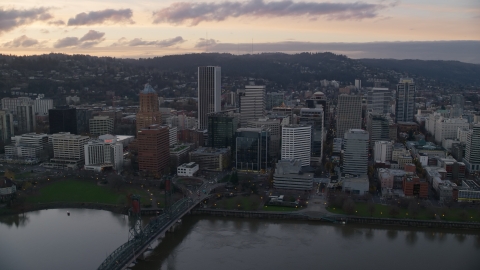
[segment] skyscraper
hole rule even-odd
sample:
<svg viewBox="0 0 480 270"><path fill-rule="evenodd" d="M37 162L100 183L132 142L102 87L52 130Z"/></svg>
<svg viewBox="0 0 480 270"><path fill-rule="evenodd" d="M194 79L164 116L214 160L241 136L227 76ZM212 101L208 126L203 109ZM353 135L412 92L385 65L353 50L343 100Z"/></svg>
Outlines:
<svg viewBox="0 0 480 270"><path fill-rule="evenodd" d="M317 166L321 164L323 153L323 127L324 113L323 108L319 107L320 108L301 108L300 113L299 124L310 125L312 126L311 153L311 161L312 165Z"/></svg>
<svg viewBox="0 0 480 270"><path fill-rule="evenodd" d="M349 129L344 135L344 149L343 168L343 172L355 175L366 175L368 170L368 149L369 135L367 131L360 129Z"/></svg>
<svg viewBox="0 0 480 270"><path fill-rule="evenodd" d="M61 132L68 132L72 134L77 134L77 122L76 109L68 106L58 106L57 108L49 110L49 114L50 134L53 134Z"/></svg>
<svg viewBox="0 0 480 270"><path fill-rule="evenodd" d="M23 134L28 133L35 132L36 124L35 114L34 110L34 106L31 104L21 104L17 106L17 110L18 130L18 134Z"/></svg>
<svg viewBox="0 0 480 270"><path fill-rule="evenodd" d="M168 127L163 127L157 124L140 129L137 133L138 147L138 157L139 169L143 171L148 171L154 174L162 174L169 166L169 160L170 156L169 149L169 132Z"/></svg>
<svg viewBox="0 0 480 270"><path fill-rule="evenodd" d="M265 116L265 91L266 87L257 85L247 85L244 90L239 90L239 100L241 119L240 123L241 127L247 127L247 122L250 120L255 120Z"/></svg>
<svg viewBox="0 0 480 270"><path fill-rule="evenodd" d="M269 135L269 130L262 128L240 128L236 130L235 143L235 151L234 155L235 159L235 165L237 170L250 171L258 172L262 170L266 170L269 165Z"/></svg>
<svg viewBox="0 0 480 270"><path fill-rule="evenodd" d="M396 122L414 122L415 109L416 87L414 83L413 79L407 78L402 78L397 86L396 97L396 107L395 112L396 118Z"/></svg>
<svg viewBox="0 0 480 270"><path fill-rule="evenodd" d="M352 95L342 94L338 96L337 113L337 117L336 138L343 138L344 134L350 129L360 129L362 124L362 97L358 95Z"/></svg>
<svg viewBox="0 0 480 270"><path fill-rule="evenodd" d="M282 134L281 159L286 159L290 160L295 159L299 159L302 166L310 166L311 147L311 143L312 127L309 125L287 125L282 127Z"/></svg>
<svg viewBox="0 0 480 270"><path fill-rule="evenodd" d="M450 116L452 118L462 117L464 108L465 101L464 96L460 94L456 94L451 96L451 104L452 106Z"/></svg>
<svg viewBox="0 0 480 270"><path fill-rule="evenodd" d="M212 113L208 115L208 146L216 148L229 148L233 149L235 142L235 133L238 127L239 118L238 114L231 111Z"/></svg>
<svg viewBox="0 0 480 270"><path fill-rule="evenodd" d="M284 94L282 91L281 93L277 92L268 92L266 95L266 110L270 110L274 107L281 106L284 101Z"/></svg>
<svg viewBox="0 0 480 270"><path fill-rule="evenodd" d="M144 89L140 92L139 96L140 102L140 107L138 112L136 116L136 126L137 132L143 128L156 124L162 124L162 119L158 104L158 96L154 89L149 85L151 84L146 84Z"/></svg>
<svg viewBox="0 0 480 270"><path fill-rule="evenodd" d="M480 171L480 124L475 124L472 129L467 135L467 140L465 153L464 162L469 173Z"/></svg>
<svg viewBox="0 0 480 270"><path fill-rule="evenodd" d="M13 115L7 111L1 110L0 111L0 142L2 142L6 144L10 142L14 134L13 117Z"/></svg>
<svg viewBox="0 0 480 270"><path fill-rule="evenodd" d="M388 114L390 111L390 102L392 99L392 92L387 88L371 88L373 89L369 89L368 93L367 102L367 111L371 111L377 113L384 114Z"/></svg>
<svg viewBox="0 0 480 270"><path fill-rule="evenodd" d="M390 138L390 123L391 119L388 115L375 113L370 111L367 116L366 124L370 139L370 146L372 149L376 141L388 141Z"/></svg>
<svg viewBox="0 0 480 270"><path fill-rule="evenodd" d="M213 112L217 112L221 111L221 68L217 66L203 66L198 68L198 127L200 130L204 130L208 128L208 114Z"/></svg>
<svg viewBox="0 0 480 270"><path fill-rule="evenodd" d="M34 100L34 111L39 115L48 115L49 110L53 108L53 99L48 99L38 98Z"/></svg>

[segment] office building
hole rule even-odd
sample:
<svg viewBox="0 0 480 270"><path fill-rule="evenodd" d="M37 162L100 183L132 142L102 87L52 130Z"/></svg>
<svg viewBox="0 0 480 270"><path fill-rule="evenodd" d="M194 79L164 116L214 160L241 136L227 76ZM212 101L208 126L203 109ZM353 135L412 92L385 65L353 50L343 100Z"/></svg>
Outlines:
<svg viewBox="0 0 480 270"><path fill-rule="evenodd" d="M324 113L323 108L302 108L300 111L299 124L308 125L312 126L311 145L311 165L316 166L320 166L322 161L323 151L323 130Z"/></svg>
<svg viewBox="0 0 480 270"><path fill-rule="evenodd" d="M397 86L396 97L396 108L395 110L396 122L414 122L415 109L416 87L414 83L413 79L407 78L402 78Z"/></svg>
<svg viewBox="0 0 480 270"><path fill-rule="evenodd" d="M358 95L350 95L342 94L338 96L337 115L336 138L342 138L346 132L350 129L360 129L362 126L362 97Z"/></svg>
<svg viewBox="0 0 480 270"><path fill-rule="evenodd" d="M93 140L84 145L85 161L85 170L91 170L99 172L109 168L113 168L114 170L118 172L122 171L123 165L123 143L117 142L117 138L114 136L108 134L100 136L97 140Z"/></svg>
<svg viewBox="0 0 480 270"><path fill-rule="evenodd" d="M0 142L2 142L6 144L10 143L11 140L11 136L12 138L14 134L13 115L9 112L4 110L0 110Z"/></svg>
<svg viewBox="0 0 480 270"><path fill-rule="evenodd" d="M318 91L314 93L313 92L312 98L308 99L305 101L307 108L314 109L322 109L323 111L323 126L325 127L329 127L330 123L330 106L328 102L324 93L319 91Z"/></svg>
<svg viewBox="0 0 480 270"><path fill-rule="evenodd" d="M36 122L34 109L33 105L29 104L25 104L23 103L19 105L18 105L16 109L17 111L17 116L16 114L18 125L18 132L15 134L23 134L28 133L35 132L36 128Z"/></svg>
<svg viewBox="0 0 480 270"><path fill-rule="evenodd" d="M168 127L163 127L159 125L151 125L138 131L137 135L138 147L138 156L139 170L147 171L153 174L162 174L170 166L169 155L169 132Z"/></svg>
<svg viewBox="0 0 480 270"><path fill-rule="evenodd" d="M373 147L377 141L386 141L390 139L390 126L391 120L388 115L380 114L369 112L367 116L367 130L369 134L370 138L370 148L374 148Z"/></svg>
<svg viewBox="0 0 480 270"><path fill-rule="evenodd" d="M235 159L235 168L240 171L255 172L265 171L270 166L269 151L269 147L270 131L264 128L240 128L236 131L235 140L235 151L234 155Z"/></svg>
<svg viewBox="0 0 480 270"><path fill-rule="evenodd" d="M212 113L221 112L221 68L217 66L203 66L198 68L198 129L203 130L208 129L208 114Z"/></svg>
<svg viewBox="0 0 480 270"><path fill-rule="evenodd" d="M102 134L112 134L114 129L114 120L111 118L107 116L96 116L89 120L89 130L91 135L98 136Z"/></svg>
<svg viewBox="0 0 480 270"><path fill-rule="evenodd" d="M393 143L390 141L376 141L374 145L374 160L377 162L385 163L386 162L392 160L392 153Z"/></svg>
<svg viewBox="0 0 480 270"><path fill-rule="evenodd" d="M284 103L284 93L282 92L268 92L266 95L266 110L272 110L272 108L280 106Z"/></svg>
<svg viewBox="0 0 480 270"><path fill-rule="evenodd" d="M233 149L235 141L235 133L238 128L239 120L239 115L231 111L212 113L208 115L208 141L207 145L210 147L219 148L229 148Z"/></svg>
<svg viewBox="0 0 480 270"><path fill-rule="evenodd" d="M248 121L257 119L265 116L265 96L266 88L265 86L251 85L246 85L244 90L238 90L239 99L240 119L240 123L241 127L247 127L247 123Z"/></svg>
<svg viewBox="0 0 480 270"><path fill-rule="evenodd" d="M309 166L310 164L312 132L312 126L308 125L287 125L282 127L281 155L281 159L289 160L296 159L300 160L302 166Z"/></svg>
<svg viewBox="0 0 480 270"><path fill-rule="evenodd" d="M270 131L270 136L269 153L270 159L275 159L279 157L281 152L280 150L281 128L281 121L275 119L271 119L267 118L261 118L257 120L252 120L247 122L247 127L252 128L264 128Z"/></svg>
<svg viewBox="0 0 480 270"><path fill-rule="evenodd" d="M33 101L28 97L20 97L18 98L3 98L1 101L2 106L2 110L7 111L10 113L15 115L17 112L17 106L22 105L20 104L33 105Z"/></svg>
<svg viewBox="0 0 480 270"><path fill-rule="evenodd" d="M464 110L465 100L463 95L461 94L455 94L451 96L451 104L452 106L450 112L450 116L451 118L455 118L462 117Z"/></svg>
<svg viewBox="0 0 480 270"><path fill-rule="evenodd" d="M44 159L44 160L48 159L47 147L48 147L48 134L41 134L29 133L12 137L12 143L5 146L5 157L8 159L35 159L40 162L40 158Z"/></svg>
<svg viewBox="0 0 480 270"><path fill-rule="evenodd" d="M362 87L361 80L359 79L355 79L355 88L357 89L361 89Z"/></svg>
<svg viewBox="0 0 480 270"><path fill-rule="evenodd" d="M466 166L468 172L471 173L480 171L480 124L475 124L473 127L471 132L467 135L467 139L465 152L465 156L463 160Z"/></svg>
<svg viewBox="0 0 480 270"><path fill-rule="evenodd" d="M76 110L75 108L71 108L67 106L60 106L56 108L49 110L49 116L50 134L60 133L61 132L65 132L73 134L77 134L77 121Z"/></svg>
<svg viewBox="0 0 480 270"><path fill-rule="evenodd" d="M382 114L389 114L390 112L390 103L392 99L392 92L387 88L373 88L368 90L367 99L367 111Z"/></svg>
<svg viewBox="0 0 480 270"><path fill-rule="evenodd" d="M297 159L289 160L282 159L278 161L275 168L275 172L273 176L273 187L276 189L283 189L296 190L311 191L313 187L313 173L302 172L303 161Z"/></svg>
<svg viewBox="0 0 480 270"><path fill-rule="evenodd" d="M50 109L53 109L53 99L48 99L38 98L34 100L34 112L38 115L48 115Z"/></svg>
<svg viewBox="0 0 480 270"><path fill-rule="evenodd" d="M467 120L466 119L458 118L445 118L441 117L436 121L435 128L434 136L437 143L441 143L444 139L452 139L457 137L458 133L458 129L466 129L470 126Z"/></svg>
<svg viewBox="0 0 480 270"><path fill-rule="evenodd" d="M139 93L140 105L139 110L136 116L136 126L137 132L146 127L157 124L162 124L162 119L158 104L158 96L154 89L148 84L146 84L143 90Z"/></svg>
<svg viewBox="0 0 480 270"><path fill-rule="evenodd" d="M222 171L230 167L231 161L231 150L227 148L219 148L201 147L189 153L190 162L194 162L199 164L199 169L205 171Z"/></svg>
<svg viewBox="0 0 480 270"><path fill-rule="evenodd" d="M75 111L76 118L77 134L82 135L88 134L89 132L89 121L92 117L93 110L82 108L76 108L76 113Z"/></svg>
<svg viewBox="0 0 480 270"><path fill-rule="evenodd" d="M50 159L50 163L44 163L44 166L48 168L65 169L65 168L72 169L77 169L83 166L85 160L84 149L84 145L87 144L90 138L86 136L77 135L66 132L61 132L63 133L58 133L49 135L48 140L49 147L53 148L53 154L54 158Z"/></svg>
<svg viewBox="0 0 480 270"><path fill-rule="evenodd" d="M343 168L343 172L347 174L358 175L366 175L368 167L368 149L369 135L367 131L359 129L350 129L344 136L344 149Z"/></svg>
<svg viewBox="0 0 480 270"><path fill-rule="evenodd" d="M190 163L185 163L177 167L177 175L180 176L195 176L199 169L199 165L194 162L188 162Z"/></svg>

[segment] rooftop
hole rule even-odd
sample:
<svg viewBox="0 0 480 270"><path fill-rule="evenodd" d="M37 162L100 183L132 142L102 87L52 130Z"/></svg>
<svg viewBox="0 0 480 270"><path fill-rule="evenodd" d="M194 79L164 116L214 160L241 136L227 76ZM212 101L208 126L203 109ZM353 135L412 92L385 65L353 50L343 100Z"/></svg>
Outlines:
<svg viewBox="0 0 480 270"><path fill-rule="evenodd" d="M146 84L144 89L139 93L143 94L147 94L156 93L154 89L152 88L150 84Z"/></svg>

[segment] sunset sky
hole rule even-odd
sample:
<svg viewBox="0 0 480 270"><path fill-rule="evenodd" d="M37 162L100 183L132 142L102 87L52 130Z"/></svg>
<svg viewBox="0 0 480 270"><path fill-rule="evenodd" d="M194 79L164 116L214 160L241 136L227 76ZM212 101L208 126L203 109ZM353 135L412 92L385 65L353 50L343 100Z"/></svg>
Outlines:
<svg viewBox="0 0 480 270"><path fill-rule="evenodd" d="M133 58L197 52L228 52L238 54L253 53L280 51L290 53L305 51L332 51L354 57L441 59L480 63L480 0L365 0L361 1L349 0L334 1L314 0L305 1L261 0L230 0L226 1L206 0L165 0L161 1L145 0L82 0L52 0L48 1L28 0L17 1L2 0L0 4L0 53L28 55L55 52L73 54L77 53L104 56L129 57Z"/></svg>

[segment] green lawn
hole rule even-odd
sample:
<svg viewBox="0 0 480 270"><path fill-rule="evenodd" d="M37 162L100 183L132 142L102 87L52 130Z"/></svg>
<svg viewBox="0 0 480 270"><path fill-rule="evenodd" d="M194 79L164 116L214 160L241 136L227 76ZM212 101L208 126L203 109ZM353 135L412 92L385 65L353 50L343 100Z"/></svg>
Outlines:
<svg viewBox="0 0 480 270"><path fill-rule="evenodd" d="M369 212L367 203L356 203L355 208L356 212L355 215L363 217L388 218L403 218L425 220L430 220L435 219L430 216L427 210L420 209L417 216L413 217L411 212L410 214L407 209L403 209L399 208L399 214L396 216L390 216L390 206L378 204L375 204L375 212L372 214ZM459 214L464 210L458 209L448 209L446 214L441 218L445 220L452 221L462 221ZM473 221L480 222L480 213L474 210L467 211L468 215L468 221ZM338 214L346 214L343 210L338 208L328 207L327 210L333 213ZM436 209L439 211L441 209Z"/></svg>
<svg viewBox="0 0 480 270"><path fill-rule="evenodd" d="M296 211L299 209L297 208L292 207L274 206L264 206L262 210L263 211L267 211L284 212L289 212Z"/></svg>
<svg viewBox="0 0 480 270"><path fill-rule="evenodd" d="M65 180L56 182L41 188L38 195L34 195L27 198L27 202L32 203L66 202L91 202L111 204L116 204L124 201L125 194L116 193L107 187L99 186L93 182L71 180Z"/></svg>
<svg viewBox="0 0 480 270"><path fill-rule="evenodd" d="M228 198L223 198L220 200L216 201L216 205L214 206L217 208L229 210L236 210L253 211L258 210L259 207L261 202L260 197L257 195L252 195L247 197L241 196L234 197Z"/></svg>

